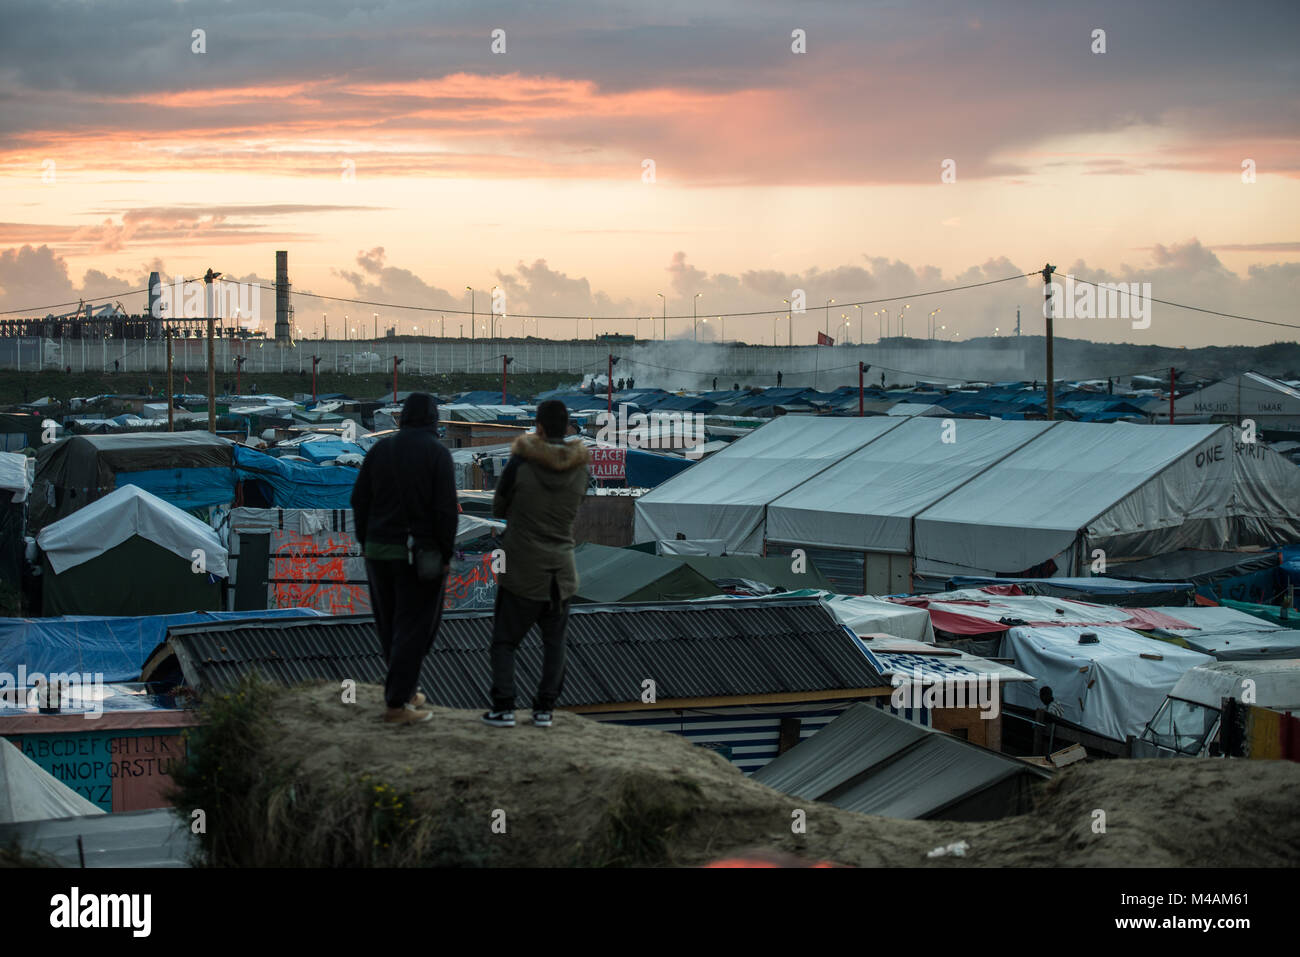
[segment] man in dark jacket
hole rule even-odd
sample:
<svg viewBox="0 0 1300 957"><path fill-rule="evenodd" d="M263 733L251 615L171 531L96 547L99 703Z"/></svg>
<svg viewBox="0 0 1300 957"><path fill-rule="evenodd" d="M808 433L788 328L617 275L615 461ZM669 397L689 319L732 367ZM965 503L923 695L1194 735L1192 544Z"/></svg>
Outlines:
<svg viewBox="0 0 1300 957"><path fill-rule="evenodd" d="M412 393L403 405L397 434L381 440L366 454L351 497L357 538L365 556L373 614L388 668L385 690L386 722L404 724L428 720L433 714L420 707L426 699L417 690L420 667L435 638L441 617L446 579L454 549L458 521L454 469L449 451L437 440L437 407L428 393ZM441 574L434 580L421 580L415 560L418 552L435 552L439 555Z"/></svg>
<svg viewBox="0 0 1300 957"><path fill-rule="evenodd" d="M563 402L549 399L538 406L535 432L523 434L513 443L512 452L494 494L493 515L508 522L501 540L505 555L504 569L498 577L491 656L493 672L492 710L483 715L484 722L497 727L514 727L514 669L516 648L534 624L540 624L543 646L543 672L533 704L533 724L540 727L551 727L553 707L562 690L565 659L565 636L570 600L577 590L578 578L573 556L573 525L588 486L588 450L581 440L566 441L568 414Z"/></svg>

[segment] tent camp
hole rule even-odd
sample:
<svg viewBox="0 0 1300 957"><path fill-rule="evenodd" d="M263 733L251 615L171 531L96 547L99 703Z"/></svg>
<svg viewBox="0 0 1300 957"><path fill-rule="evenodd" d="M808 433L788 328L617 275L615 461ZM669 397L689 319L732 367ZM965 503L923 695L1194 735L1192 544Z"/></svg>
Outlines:
<svg viewBox="0 0 1300 957"><path fill-rule="evenodd" d="M17 746L0 736L0 824L105 814L104 810L77 793L29 758Z"/></svg>
<svg viewBox="0 0 1300 957"><path fill-rule="evenodd" d="M136 485L126 485L42 529L36 540L41 550L43 611L45 615L138 615L220 609L220 579L227 575L227 551L211 527ZM194 571L195 550L202 551L203 571Z"/></svg>
<svg viewBox="0 0 1300 957"><path fill-rule="evenodd" d="M855 557L862 591L885 593L913 590L913 576L945 581L955 575L1046 577L1086 574L1098 548L1111 560L1142 557L1183 548L1234 548L1300 539L1300 468L1260 444L1238 443L1226 425L1144 426L1123 424L784 416L637 500L635 541L675 538L725 538L730 553L806 547ZM822 571L836 580L822 556L810 550Z"/></svg>
<svg viewBox="0 0 1300 957"><path fill-rule="evenodd" d="M28 526L37 531L117 489L131 483L184 510L230 503L234 498L236 476L232 468L232 444L205 432L194 432L75 436L41 447L37 454L37 466Z"/></svg>
<svg viewBox="0 0 1300 957"><path fill-rule="evenodd" d="M585 543L575 549L574 556L579 578L579 585L575 600L581 602L620 602L675 601L720 595L721 591L707 578L687 565L673 558L650 555L640 551Z"/></svg>

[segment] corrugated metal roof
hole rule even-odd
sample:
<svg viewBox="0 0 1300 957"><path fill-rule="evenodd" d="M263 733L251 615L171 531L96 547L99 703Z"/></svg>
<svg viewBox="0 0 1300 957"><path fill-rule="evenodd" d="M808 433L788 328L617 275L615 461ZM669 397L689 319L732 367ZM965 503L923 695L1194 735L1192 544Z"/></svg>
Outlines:
<svg viewBox="0 0 1300 957"><path fill-rule="evenodd" d="M978 796L1012 778L1046 778L1048 773L1031 765L940 732L918 726L878 708L856 703L815 735L781 755L753 775L753 779L795 797L820 801L858 812L905 819L948 817L969 820L994 818L1023 809L1023 785L1006 789L982 803Z"/></svg>
<svg viewBox="0 0 1300 957"><path fill-rule="evenodd" d="M644 679L654 680L657 700L750 696L890 686L868 661L855 640L819 601L788 599L674 603L575 606L569 616L565 689L557 704L562 707L640 702ZM230 687L244 674L255 669L271 680L287 683L323 679L383 683L386 668L370 616L337 616L326 619L217 623L169 629L169 640L189 684L199 690ZM453 612L445 614L435 645L423 664L420 687L434 704L460 708L484 707L489 701L492 615L486 612ZM530 695L541 675L542 644L533 636L521 643L516 660L516 681L521 697Z"/></svg>

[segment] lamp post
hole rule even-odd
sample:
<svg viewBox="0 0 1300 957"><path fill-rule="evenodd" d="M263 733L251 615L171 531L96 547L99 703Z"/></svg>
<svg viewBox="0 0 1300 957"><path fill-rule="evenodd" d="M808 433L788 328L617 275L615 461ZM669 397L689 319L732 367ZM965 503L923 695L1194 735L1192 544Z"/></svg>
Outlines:
<svg viewBox="0 0 1300 957"><path fill-rule="evenodd" d="M878 318L878 342L883 340L883 322L886 321L888 315L886 310L881 309L872 314Z"/></svg>
<svg viewBox="0 0 1300 957"><path fill-rule="evenodd" d="M499 287L495 286L492 289L491 322L491 329L490 336L492 339L496 339L495 323L497 318L496 301L495 294Z"/></svg>
<svg viewBox="0 0 1300 957"><path fill-rule="evenodd" d="M826 336L829 337L829 305L835 302L834 298L826 300L825 315L825 321L824 323Z"/></svg>
<svg viewBox="0 0 1300 957"><path fill-rule="evenodd" d="M786 317L788 328L788 345L793 346L792 336L793 334L791 315L788 311ZM790 300L788 299L783 299L783 303L790 305Z"/></svg>
<svg viewBox="0 0 1300 957"><path fill-rule="evenodd" d="M900 309L899 320L899 333L900 337L905 337L905 310L910 308L910 304L906 304Z"/></svg>
<svg viewBox="0 0 1300 957"><path fill-rule="evenodd" d="M471 291L471 341L473 341L475 334L476 317L475 300L475 291L471 286L467 285L465 288L469 291Z"/></svg>
<svg viewBox="0 0 1300 957"><path fill-rule="evenodd" d="M692 306L693 312L693 337L694 341L698 342L698 329L697 306L698 299L704 294L698 292L693 298Z"/></svg>
<svg viewBox="0 0 1300 957"><path fill-rule="evenodd" d="M862 318L864 314L863 305L859 304L854 307L859 311L859 344L862 344L864 340L863 329L863 322Z"/></svg>
<svg viewBox="0 0 1300 957"><path fill-rule="evenodd" d="M663 300L663 339L666 340L666 297L661 293L657 293L656 295Z"/></svg>
<svg viewBox="0 0 1300 957"><path fill-rule="evenodd" d="M941 308L937 308L929 313L928 322L928 334L930 339L935 339L935 317L941 310Z"/></svg>

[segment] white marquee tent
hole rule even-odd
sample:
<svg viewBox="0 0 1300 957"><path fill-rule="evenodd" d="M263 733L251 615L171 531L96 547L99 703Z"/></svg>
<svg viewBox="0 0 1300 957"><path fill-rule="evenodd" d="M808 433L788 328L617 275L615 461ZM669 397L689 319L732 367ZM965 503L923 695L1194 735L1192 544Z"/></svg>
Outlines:
<svg viewBox="0 0 1300 957"><path fill-rule="evenodd" d="M836 549L863 554L869 570L873 552L911 563L913 573L932 577L1026 573L1054 559L1058 575L1088 574L1096 548L1112 559L1151 555L1181 548L1222 548L1300 540L1300 468L1264 446L1243 444L1230 427L1210 425L1139 425L1091 423L785 416L778 418L638 499L634 540L724 538L729 552L761 553L766 543ZM948 426L955 428L956 442L943 441Z"/></svg>

